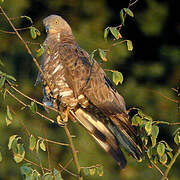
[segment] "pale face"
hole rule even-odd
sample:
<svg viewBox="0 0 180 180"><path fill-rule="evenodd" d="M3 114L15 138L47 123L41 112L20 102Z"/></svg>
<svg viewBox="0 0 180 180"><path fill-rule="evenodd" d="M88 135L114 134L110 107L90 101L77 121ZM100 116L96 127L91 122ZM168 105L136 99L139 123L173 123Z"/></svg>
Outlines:
<svg viewBox="0 0 180 180"><path fill-rule="evenodd" d="M67 22L60 16L56 15L51 15L47 17L43 20L43 23L45 27L46 31L48 34L52 34L60 32L71 32L71 29Z"/></svg>

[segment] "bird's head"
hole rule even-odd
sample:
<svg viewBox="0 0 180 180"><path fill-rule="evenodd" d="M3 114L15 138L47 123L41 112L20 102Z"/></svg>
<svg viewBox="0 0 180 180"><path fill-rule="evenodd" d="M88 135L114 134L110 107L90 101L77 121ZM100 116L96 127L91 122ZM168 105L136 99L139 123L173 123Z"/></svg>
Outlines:
<svg viewBox="0 0 180 180"><path fill-rule="evenodd" d="M70 33L70 34L72 33L71 28L67 22L60 16L56 15L51 15L47 17L43 20L43 23L45 27L47 33L49 34L60 33L58 32L62 33L60 32L66 33Z"/></svg>

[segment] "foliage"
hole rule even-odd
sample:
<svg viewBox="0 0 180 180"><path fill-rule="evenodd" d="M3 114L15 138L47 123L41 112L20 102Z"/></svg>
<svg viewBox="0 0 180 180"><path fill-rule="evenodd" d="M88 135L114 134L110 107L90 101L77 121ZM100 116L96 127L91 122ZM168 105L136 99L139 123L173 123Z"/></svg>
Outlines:
<svg viewBox="0 0 180 180"><path fill-rule="evenodd" d="M1 70L0 71L0 91L5 101L6 107L5 120L7 125L11 132L8 138L9 138L8 149L12 151L13 158L15 162L20 164L20 169L21 175L26 179L55 179L60 180L65 177L61 174L65 172L70 176L82 179L83 176L87 177L91 176L94 177L106 175L106 170L103 170L103 166L99 164L87 167L83 167L79 165L79 161L83 164L82 159L77 157L77 152L73 143L72 135L71 135L67 126L64 127L65 132L69 142L69 144L58 142L36 135L39 132L33 132L33 126L29 127L27 122L21 122L18 117L18 113L21 112L26 113L30 111L31 116L27 117L31 119L31 123L35 119L35 115L50 121L54 126L56 121L53 116L45 114L41 107L43 104L22 92L25 92L19 90L22 84L18 85L23 79L16 78L10 73L6 73L4 61L0 61ZM150 167L154 167L159 171L162 176L162 179L166 179L170 171L177 159L180 153L179 145L180 143L180 130L171 128L179 124L178 122L164 121L157 121L145 114L138 108L132 108L128 111L133 112L132 123L134 126L138 128L141 133L141 138L144 145L145 157L143 161L147 160ZM120 12L121 25L114 27L108 26L104 31L104 38L109 48L98 48L91 52L90 60L93 64L93 59L95 55L98 55L104 64L112 63L111 56L116 48L116 47L121 48L125 43L129 52L133 50L133 45L132 41L125 38L122 29L126 25L126 15L134 19L134 14L130 7L135 4L130 1L128 8L123 8ZM66 164L62 165L57 158L55 165L54 163L51 167L49 162L50 156L49 144L56 145L60 148L68 147L72 153L73 159L68 160L71 155L66 156ZM26 19L31 25L26 28L18 29L17 27L14 32L16 35L20 35L21 30L26 30L30 32L31 39L36 40L42 36L39 29L34 25L31 17L27 16L20 16L20 19ZM36 48L31 51L30 47L33 43L28 44L28 42L24 41L28 52L32 57L32 58L36 65L37 61L35 57L39 57L43 54L44 49L41 43L37 43L39 49ZM169 144L165 137L162 139L159 135L161 132L162 126L168 126L174 133L170 132L175 136L171 137L172 142L174 138L174 143ZM107 71L112 73L112 80L117 85L122 83L124 79L123 75L124 74L116 70L106 69ZM10 129L15 126L17 121L19 121L23 133L27 133L27 138L17 131L14 132ZM12 100L8 101L9 96L17 101L22 107L18 107L14 106ZM0 162L6 159L5 155L0 146ZM72 168L76 173L70 172L69 167L73 160L76 167ZM46 153L46 162L48 161L48 166L42 159L43 153ZM2 13L3 11L6 19L11 20L6 14L1 7ZM50 112L55 111L53 108L49 108ZM174 89L177 94L178 96L178 89ZM135 92L132 92L130 87L130 93L135 94ZM174 100L177 105L179 100ZM171 97L165 97L172 101ZM37 157L34 163L34 155ZM2 1L3 5L7 2ZM86 147L82 147L82 151ZM2 33L9 33L6 31ZM140 99L145 99L144 97ZM9 49L8 52L10 54Z"/></svg>

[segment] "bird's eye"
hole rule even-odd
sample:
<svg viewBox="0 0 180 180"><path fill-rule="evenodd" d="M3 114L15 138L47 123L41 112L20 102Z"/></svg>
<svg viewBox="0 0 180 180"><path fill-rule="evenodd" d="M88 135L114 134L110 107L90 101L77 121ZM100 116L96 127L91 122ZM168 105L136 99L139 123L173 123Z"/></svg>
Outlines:
<svg viewBox="0 0 180 180"><path fill-rule="evenodd" d="M59 20L57 18L55 21L55 24L59 24Z"/></svg>

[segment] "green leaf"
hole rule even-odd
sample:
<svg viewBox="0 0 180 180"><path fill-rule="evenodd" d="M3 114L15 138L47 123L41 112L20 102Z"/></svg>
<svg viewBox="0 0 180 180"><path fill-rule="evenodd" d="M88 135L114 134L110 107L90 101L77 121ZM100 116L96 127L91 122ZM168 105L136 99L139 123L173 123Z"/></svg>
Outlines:
<svg viewBox="0 0 180 180"><path fill-rule="evenodd" d="M36 138L31 134L30 138L29 139L29 148L32 152L33 151L36 145Z"/></svg>
<svg viewBox="0 0 180 180"><path fill-rule="evenodd" d="M24 18L30 21L31 23L32 25L33 23L32 19L28 16L21 16L19 17Z"/></svg>
<svg viewBox="0 0 180 180"><path fill-rule="evenodd" d="M155 136L151 136L150 139L151 137L152 147L155 147L156 143L156 141L157 137Z"/></svg>
<svg viewBox="0 0 180 180"><path fill-rule="evenodd" d="M123 80L123 76L121 72L115 71L113 73L113 78L112 78L114 83L117 85L118 85L118 83L122 84Z"/></svg>
<svg viewBox="0 0 180 180"><path fill-rule="evenodd" d="M180 144L180 135L179 131L175 134L174 138L174 142L178 145Z"/></svg>
<svg viewBox="0 0 180 180"><path fill-rule="evenodd" d="M152 130L151 134L153 137L157 137L159 133L159 127L155 125L152 126Z"/></svg>
<svg viewBox="0 0 180 180"><path fill-rule="evenodd" d="M126 40L127 44L127 47L129 51L132 51L133 49L133 45L131 40Z"/></svg>
<svg viewBox="0 0 180 180"><path fill-rule="evenodd" d="M0 151L0 162L2 162L2 153Z"/></svg>
<svg viewBox="0 0 180 180"><path fill-rule="evenodd" d="M167 154L165 152L159 159L160 163L164 165L167 163L168 157L167 159Z"/></svg>
<svg viewBox="0 0 180 180"><path fill-rule="evenodd" d="M102 60L105 62L107 61L106 54L107 53L103 52L105 51L99 48L99 50L98 48L99 54Z"/></svg>
<svg viewBox="0 0 180 180"><path fill-rule="evenodd" d="M14 153L14 159L16 163L20 163L24 158L25 154L25 150L23 144L15 144L17 145L18 153Z"/></svg>
<svg viewBox="0 0 180 180"><path fill-rule="evenodd" d="M46 151L46 147L43 140L40 142L40 148L44 151Z"/></svg>
<svg viewBox="0 0 180 180"><path fill-rule="evenodd" d="M113 36L117 39L121 38L122 37L116 27L111 27L109 28Z"/></svg>
<svg viewBox="0 0 180 180"><path fill-rule="evenodd" d="M156 165L158 161L158 157L156 155L153 160Z"/></svg>
<svg viewBox="0 0 180 180"><path fill-rule="evenodd" d="M13 76L9 75L5 74L7 75L5 75L6 79L16 81L16 80Z"/></svg>
<svg viewBox="0 0 180 180"><path fill-rule="evenodd" d="M125 21L124 16L124 12L123 8L120 12L121 25L122 24L123 26Z"/></svg>
<svg viewBox="0 0 180 180"><path fill-rule="evenodd" d="M86 176L90 174L90 173L88 168L83 168L83 171Z"/></svg>
<svg viewBox="0 0 180 180"><path fill-rule="evenodd" d="M13 122L6 117L5 119L6 123L7 126L11 124Z"/></svg>
<svg viewBox="0 0 180 180"><path fill-rule="evenodd" d="M53 176L49 173L45 173L43 177L43 180L53 180Z"/></svg>
<svg viewBox="0 0 180 180"><path fill-rule="evenodd" d="M4 64L0 58L0 66L4 67Z"/></svg>
<svg viewBox="0 0 180 180"><path fill-rule="evenodd" d="M10 110L8 104L7 106L7 117L9 120L13 120Z"/></svg>
<svg viewBox="0 0 180 180"><path fill-rule="evenodd" d="M32 101L31 104L32 105L29 105L30 110L34 113L38 112L37 111L37 104L36 103Z"/></svg>
<svg viewBox="0 0 180 180"><path fill-rule="evenodd" d="M142 120L141 117L140 118L138 114L135 114L132 119L132 125L138 126L139 125L140 125Z"/></svg>
<svg viewBox="0 0 180 180"><path fill-rule="evenodd" d="M146 136L142 136L141 139L145 146L148 144L148 137Z"/></svg>
<svg viewBox="0 0 180 180"><path fill-rule="evenodd" d="M97 50L96 48L95 51L94 49L90 55L89 60L92 64L92 62L94 57L94 55Z"/></svg>
<svg viewBox="0 0 180 180"><path fill-rule="evenodd" d="M97 170L96 169L97 172L98 177L99 176L103 176L104 175L103 166L100 166L96 168Z"/></svg>
<svg viewBox="0 0 180 180"><path fill-rule="evenodd" d="M173 150L168 144L166 141L160 141L164 143L166 147L166 151L172 152Z"/></svg>
<svg viewBox="0 0 180 180"><path fill-rule="evenodd" d="M33 170L32 169L30 166L30 164L24 164L24 165L20 167L21 174L27 176L31 175Z"/></svg>
<svg viewBox="0 0 180 180"><path fill-rule="evenodd" d="M91 176L95 175L96 171L96 168L91 168L89 169L89 173Z"/></svg>
<svg viewBox="0 0 180 180"><path fill-rule="evenodd" d="M151 134L152 130L152 123L153 122L150 121L146 122L145 127L145 131L146 131L148 136Z"/></svg>
<svg viewBox="0 0 180 180"><path fill-rule="evenodd" d="M37 52L36 56L39 57L43 55L44 51L44 47L41 45L40 44L40 49L37 50L36 52Z"/></svg>
<svg viewBox="0 0 180 180"><path fill-rule="evenodd" d="M105 27L104 34L104 39L107 40L108 35L109 31L109 27L107 27L106 29Z"/></svg>
<svg viewBox="0 0 180 180"><path fill-rule="evenodd" d="M151 159L153 154L153 148L151 146L147 151L148 158Z"/></svg>
<svg viewBox="0 0 180 180"><path fill-rule="evenodd" d="M12 144L16 137L18 137L18 135L12 135L11 137L10 135L8 146L9 151L12 147Z"/></svg>
<svg viewBox="0 0 180 180"><path fill-rule="evenodd" d="M63 180L63 179L59 171L54 168L53 172L54 176L54 180Z"/></svg>
<svg viewBox="0 0 180 180"><path fill-rule="evenodd" d="M36 28L32 26L30 28L30 33L32 38L35 39L36 39L37 35L36 30Z"/></svg>
<svg viewBox="0 0 180 180"><path fill-rule="evenodd" d="M1 77L0 80L0 89L4 86L5 82L6 78L5 80L5 77Z"/></svg>
<svg viewBox="0 0 180 180"><path fill-rule="evenodd" d="M161 157L164 155L165 151L165 147L164 143L160 142L159 142L157 146L157 152L160 158Z"/></svg>
<svg viewBox="0 0 180 180"><path fill-rule="evenodd" d="M39 138L36 144L36 151L38 154L39 150L39 144L40 140Z"/></svg>
<svg viewBox="0 0 180 180"><path fill-rule="evenodd" d="M124 8L122 9L126 12L125 13L132 17L134 17L134 15L132 11L128 8Z"/></svg>

